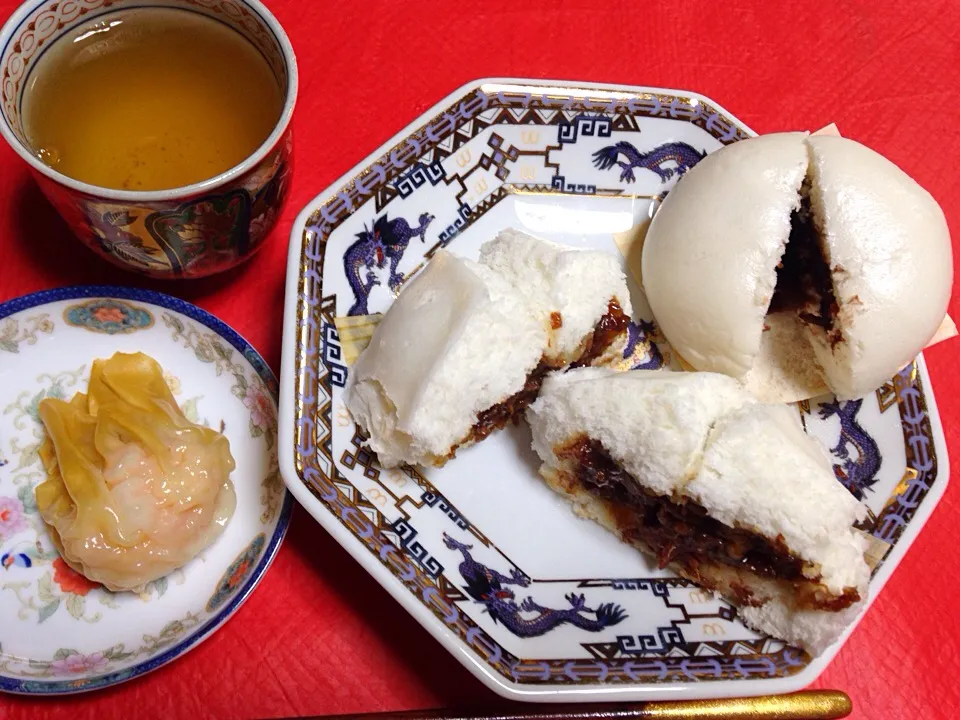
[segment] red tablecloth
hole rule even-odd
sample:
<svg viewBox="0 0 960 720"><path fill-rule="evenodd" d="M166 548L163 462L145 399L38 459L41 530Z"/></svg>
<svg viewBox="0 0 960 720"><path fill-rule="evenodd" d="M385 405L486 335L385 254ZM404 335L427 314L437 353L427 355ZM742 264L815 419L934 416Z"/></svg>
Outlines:
<svg viewBox="0 0 960 720"><path fill-rule="evenodd" d="M268 245L251 264L224 276L191 284L152 283L114 270L77 243L37 190L20 161L4 143L0 148L0 302L36 290L79 283L108 283L147 286L188 299L233 325L278 369L288 232L298 209L377 146L458 85L480 76L526 76L685 88L705 93L759 132L816 128L834 120L842 131L887 155L936 195L960 243L960 133L950 124L960 85L960 5L954 2L893 3L841 0L787 4L760 0L655 3L623 0L518 3L505 0L324 2L319 0L267 0L291 36L301 67L300 100L295 120L296 162L292 200ZM147 676L109 690L67 699L38 700L0 696L0 719L37 718L252 718L449 706L488 707L500 704L423 630L299 507L287 540L260 588L225 627L183 658ZM955 557L960 486L954 484L865 619L816 685L844 690L854 699L856 718L922 720L960 717L960 686L954 674L960 660L960 566ZM927 357L952 457L960 463L959 339L928 351ZM0 16L6 18L18 2L0 0ZM960 319L960 304L953 302L950 314Z"/></svg>

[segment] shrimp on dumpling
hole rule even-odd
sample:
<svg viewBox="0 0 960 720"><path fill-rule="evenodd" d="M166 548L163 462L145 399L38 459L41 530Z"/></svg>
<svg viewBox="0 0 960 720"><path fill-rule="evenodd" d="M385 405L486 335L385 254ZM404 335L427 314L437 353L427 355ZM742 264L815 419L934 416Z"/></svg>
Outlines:
<svg viewBox="0 0 960 720"><path fill-rule="evenodd" d="M230 475L236 466L225 435L187 420L165 382L160 364L146 355L117 353L109 359L94 361L87 393L78 393L68 402L47 397L39 405L39 416L48 433L39 451L48 478L35 489L39 510L65 563L88 578L114 591L141 590L147 584L186 564L221 535L237 504Z"/></svg>

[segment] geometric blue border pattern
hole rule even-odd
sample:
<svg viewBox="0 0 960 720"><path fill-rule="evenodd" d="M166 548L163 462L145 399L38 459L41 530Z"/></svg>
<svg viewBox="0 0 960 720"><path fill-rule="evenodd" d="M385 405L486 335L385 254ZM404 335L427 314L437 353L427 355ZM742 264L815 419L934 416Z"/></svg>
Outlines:
<svg viewBox="0 0 960 720"><path fill-rule="evenodd" d="M280 547L287 530L293 508L293 497L287 489L277 526L257 567L246 583L220 612L182 642L148 660L123 670L84 680L58 681L28 681L0 676L0 692L47 695L80 693L111 686L148 673L168 663L205 640L228 619L250 595L264 575ZM278 384L275 375L254 347L234 330L213 315L186 301L154 291L123 287L90 285L69 287L32 293L0 304L0 320L15 313L49 303L68 300L105 297L144 302L178 312L207 327L219 335L244 356L262 379L274 398L278 398Z"/></svg>

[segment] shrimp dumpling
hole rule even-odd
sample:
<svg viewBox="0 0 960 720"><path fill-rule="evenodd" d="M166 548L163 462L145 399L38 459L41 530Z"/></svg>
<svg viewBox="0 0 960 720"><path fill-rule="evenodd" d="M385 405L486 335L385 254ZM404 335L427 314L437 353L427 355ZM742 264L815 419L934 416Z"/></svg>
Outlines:
<svg viewBox="0 0 960 720"><path fill-rule="evenodd" d="M225 435L187 420L165 382L160 365L147 355L117 353L109 359L94 361L87 393L77 393L69 402L48 397L39 403L39 416L48 434L39 451L48 478L35 489L39 510L64 561L79 573L113 591L141 590L145 585L186 564L220 536L235 511L236 499L230 475L236 466Z"/></svg>

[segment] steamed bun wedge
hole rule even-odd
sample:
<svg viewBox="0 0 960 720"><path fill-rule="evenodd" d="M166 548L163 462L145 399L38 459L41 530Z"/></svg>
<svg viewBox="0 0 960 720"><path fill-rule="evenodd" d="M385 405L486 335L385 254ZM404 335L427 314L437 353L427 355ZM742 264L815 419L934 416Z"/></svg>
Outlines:
<svg viewBox="0 0 960 720"><path fill-rule="evenodd" d="M620 259L611 253L561 245L509 228L481 246L478 263L441 249L403 288L374 331L370 342L350 370L344 401L383 467L411 464L442 466L460 449L480 441L508 423L518 421L526 407L534 400L547 373L575 364L586 365L603 360L625 341L632 307Z"/></svg>
<svg viewBox="0 0 960 720"><path fill-rule="evenodd" d="M620 258L612 253L557 244L509 227L481 247L480 261L511 282L525 297L539 316L550 325L549 343L543 357L552 367L561 367L574 363L586 364L600 356L625 329L633 310L624 272Z"/></svg>
<svg viewBox="0 0 960 720"><path fill-rule="evenodd" d="M548 341L548 326L534 312L524 297L506 280L487 267L441 249L423 270L405 285L374 331L372 338L351 369L345 392L345 403L357 424L369 435L368 443L383 467L394 467L403 463L442 466L458 449L474 442L510 419L515 406L533 399L523 392L529 383L534 396L544 371L539 365Z"/></svg>
<svg viewBox="0 0 960 720"><path fill-rule="evenodd" d="M834 642L857 615L867 597L870 571L865 558L867 540L854 526L866 517L866 507L837 482L825 452L803 432L795 412L786 406L760 404L727 375L701 372L636 371L621 373L601 368L584 368L550 376L526 414L533 433L533 447L541 459L540 474L551 488L570 501L577 514L597 523L682 576L727 598L740 609L740 616L749 626L817 654Z"/></svg>

